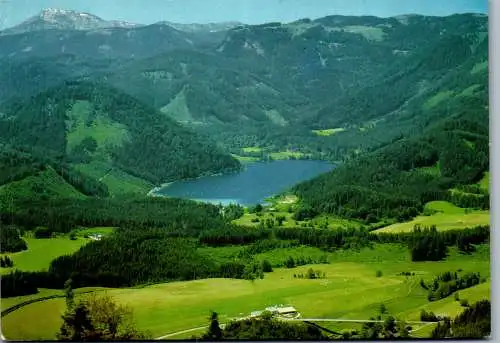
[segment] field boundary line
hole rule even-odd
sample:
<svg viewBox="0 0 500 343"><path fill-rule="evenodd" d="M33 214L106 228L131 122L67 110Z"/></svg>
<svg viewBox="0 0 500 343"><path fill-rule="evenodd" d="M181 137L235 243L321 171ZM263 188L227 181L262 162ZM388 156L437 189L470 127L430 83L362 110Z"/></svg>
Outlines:
<svg viewBox="0 0 500 343"><path fill-rule="evenodd" d="M25 306L35 303L53 299L60 298L65 298L65 295L49 295L51 296L46 296L38 298L28 300L12 306L6 309L1 311L0 317L3 317ZM95 290L93 291L88 291L76 293L77 294L86 294L101 291L99 290Z"/></svg>

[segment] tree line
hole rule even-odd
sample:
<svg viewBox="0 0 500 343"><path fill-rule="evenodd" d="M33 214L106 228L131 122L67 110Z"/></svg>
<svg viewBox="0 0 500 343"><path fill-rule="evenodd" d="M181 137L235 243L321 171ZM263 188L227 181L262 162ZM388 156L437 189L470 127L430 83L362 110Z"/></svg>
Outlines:
<svg viewBox="0 0 500 343"><path fill-rule="evenodd" d="M312 209L316 213L329 213L343 217L359 219L367 223L391 220L405 221L421 213L426 202L437 200L450 200L459 205L469 205L484 209L489 208L488 195L473 196L448 192L453 187L469 185L478 182L489 167L489 138L487 101L478 97L459 100L448 108L440 109L444 112L454 111L454 115L427 125L426 129L420 134L407 138L402 137L360 157L347 162L328 173L294 187L294 191L303 201L303 207Z"/></svg>
<svg viewBox="0 0 500 343"><path fill-rule="evenodd" d="M25 241L21 238L20 234L20 230L18 227L11 225L4 225L0 224L0 242L1 240L0 248L0 252L5 253L9 252L12 253L22 251L27 249L27 245Z"/></svg>
<svg viewBox="0 0 500 343"><path fill-rule="evenodd" d="M146 228L122 228L110 236L87 244L71 255L61 256L52 261L48 272L23 272L15 271L2 277L2 297L36 293L37 288L61 288L66 280L72 279L76 287L94 286L117 287L168 281L189 280L212 277L225 277L251 280L264 277L268 263L253 261L254 254L280 246L279 239L286 246L297 244L313 246L328 251L363 247L375 243L394 243L407 244L413 261L444 259L448 246L457 246L459 241L465 240L471 244L481 244L489 239L489 227L481 226L469 229L439 232L434 228L416 228L414 232L394 234L375 234L361 229L334 230L293 228L265 229L255 229L254 236L248 235L250 228L242 234L240 226L233 233L228 226L221 231L220 236L215 229L208 231L212 239L207 241L207 233L203 231L190 235L190 231ZM243 245L253 244L243 249L235 260L220 262L213 258L200 253L197 248L201 246L223 246L228 244ZM291 268L309 262L304 259L289 257L283 261L284 266ZM329 261L321 259L315 262L325 263Z"/></svg>

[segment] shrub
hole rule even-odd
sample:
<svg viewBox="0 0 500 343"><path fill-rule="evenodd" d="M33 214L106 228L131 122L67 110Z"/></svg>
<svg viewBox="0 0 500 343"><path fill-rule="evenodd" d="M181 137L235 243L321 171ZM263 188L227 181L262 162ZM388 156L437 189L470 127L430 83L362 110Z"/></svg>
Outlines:
<svg viewBox="0 0 500 343"><path fill-rule="evenodd" d="M262 268L262 271L266 273L274 271L273 270L271 263L266 259L264 260L263 260L261 264Z"/></svg>
<svg viewBox="0 0 500 343"><path fill-rule="evenodd" d="M438 320L437 316L432 312L426 312L426 311L422 309L420 315L420 320L423 321L433 322L437 322Z"/></svg>
<svg viewBox="0 0 500 343"><path fill-rule="evenodd" d="M296 266L295 261L292 256L289 256L285 261L284 263L285 267L290 268L294 268Z"/></svg>
<svg viewBox="0 0 500 343"><path fill-rule="evenodd" d="M376 272L376 277L381 277L383 275L382 271L378 270Z"/></svg>
<svg viewBox="0 0 500 343"><path fill-rule="evenodd" d="M44 239L51 238L52 234L52 232L49 228L41 227L37 227L34 232L35 238L40 239Z"/></svg>

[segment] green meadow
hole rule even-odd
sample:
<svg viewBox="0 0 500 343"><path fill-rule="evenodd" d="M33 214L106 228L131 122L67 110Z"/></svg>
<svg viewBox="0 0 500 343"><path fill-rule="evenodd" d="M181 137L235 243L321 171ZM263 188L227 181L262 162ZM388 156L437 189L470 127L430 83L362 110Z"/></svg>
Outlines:
<svg viewBox="0 0 500 343"><path fill-rule="evenodd" d="M94 161L88 164L78 164L74 167L79 171L89 176L102 182L107 186L111 196L115 196L129 194L136 194L145 195L155 186L141 179L128 174L116 168L112 168L108 163L96 161Z"/></svg>
<svg viewBox="0 0 500 343"><path fill-rule="evenodd" d="M329 136L345 131L345 129L343 128L332 128L332 129L314 130L311 131L318 136Z"/></svg>
<svg viewBox="0 0 500 343"><path fill-rule="evenodd" d="M259 147L246 147L242 148L242 150L244 153L259 153L264 150L263 149Z"/></svg>
<svg viewBox="0 0 500 343"><path fill-rule="evenodd" d="M74 240L70 240L67 236L47 239L25 238L28 248L27 250L15 253L1 254L8 256L14 261L14 268L1 268L0 273L3 274L7 273L13 269L18 269L24 271L35 271L46 270L49 266L52 260L60 256L76 252L80 247L89 242L89 239L78 237Z"/></svg>
<svg viewBox="0 0 500 343"><path fill-rule="evenodd" d="M57 257L74 253L84 245L92 240L87 237L94 234L99 234L103 236L107 236L113 232L114 228L106 227L97 227L93 228L80 228L73 231L77 239L71 240L68 235L45 239L35 239L32 234L27 234L22 238L26 241L28 249L22 252L1 254L4 256L8 256L14 261L14 268L0 268L0 274L4 274L16 269L23 271L36 271L45 270L50 266L50 262Z"/></svg>
<svg viewBox="0 0 500 343"><path fill-rule="evenodd" d="M436 213L427 216L423 215L418 216L410 221L402 223L397 223L375 231L378 232L408 232L412 231L415 225L428 226L435 225L438 230L447 230L458 229L480 225L488 225L490 222L490 216L489 211L471 210L458 207L448 202L442 201L436 201L426 204L426 210Z"/></svg>
<svg viewBox="0 0 500 343"><path fill-rule="evenodd" d="M486 172L483 177L478 183L480 187L484 190L489 191L490 175L490 173L488 172Z"/></svg>
<svg viewBox="0 0 500 343"><path fill-rule="evenodd" d="M378 309L383 302L390 314L403 320L418 320L421 309L431 310L437 313L453 316L463 310L453 296L432 303L427 300L427 292L419 286L420 278L430 281L438 273L458 270L480 272L482 276L489 277L489 246L481 245L472 255L462 255L452 248L446 261L417 263L411 262L407 248L399 245L384 244L358 250L341 250L328 254L329 264L308 265L289 269L277 268L271 273L266 274L264 279L252 281L231 279L209 279L181 282L174 282L135 288L111 289L105 291L119 303L128 305L134 311L136 323L139 329L149 331L153 338L206 325L209 311L218 311L221 323L274 304L289 304L297 308L304 318L368 319L378 314ZM9 314L2 319L2 330L7 339L53 339L61 323L60 317L65 307L64 298L58 298L31 304ZM488 281L475 287L460 291L460 298L471 302L490 297L490 283ZM278 249L255 256L259 259L283 258L293 252L286 249ZM326 278L313 280L294 278L294 274L306 273L309 268L325 273ZM227 247L221 252L219 248L207 249L203 252L227 258L238 251L237 247ZM180 334L170 338L187 338L203 330ZM301 252L306 255L318 253L320 249L304 248ZM400 276L400 272L413 272L416 276ZM382 276L377 277L376 271L381 271ZM35 322L31 318L41 318Z"/></svg>

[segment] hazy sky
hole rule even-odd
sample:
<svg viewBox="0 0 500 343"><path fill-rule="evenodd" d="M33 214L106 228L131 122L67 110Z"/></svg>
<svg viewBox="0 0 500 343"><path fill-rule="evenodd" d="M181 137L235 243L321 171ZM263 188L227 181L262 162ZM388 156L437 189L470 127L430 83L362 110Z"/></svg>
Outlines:
<svg viewBox="0 0 500 343"><path fill-rule="evenodd" d="M69 9L88 12L106 19L124 20L137 23L148 24L163 20L184 23L199 23L229 21L239 21L244 23L253 24L274 21L287 22L302 18L315 18L333 14L350 15L373 15L383 17L412 13L441 16L455 13L474 12L486 13L488 9L488 0L483 0L0 0L0 28L10 27L36 14L43 8L51 7Z"/></svg>

